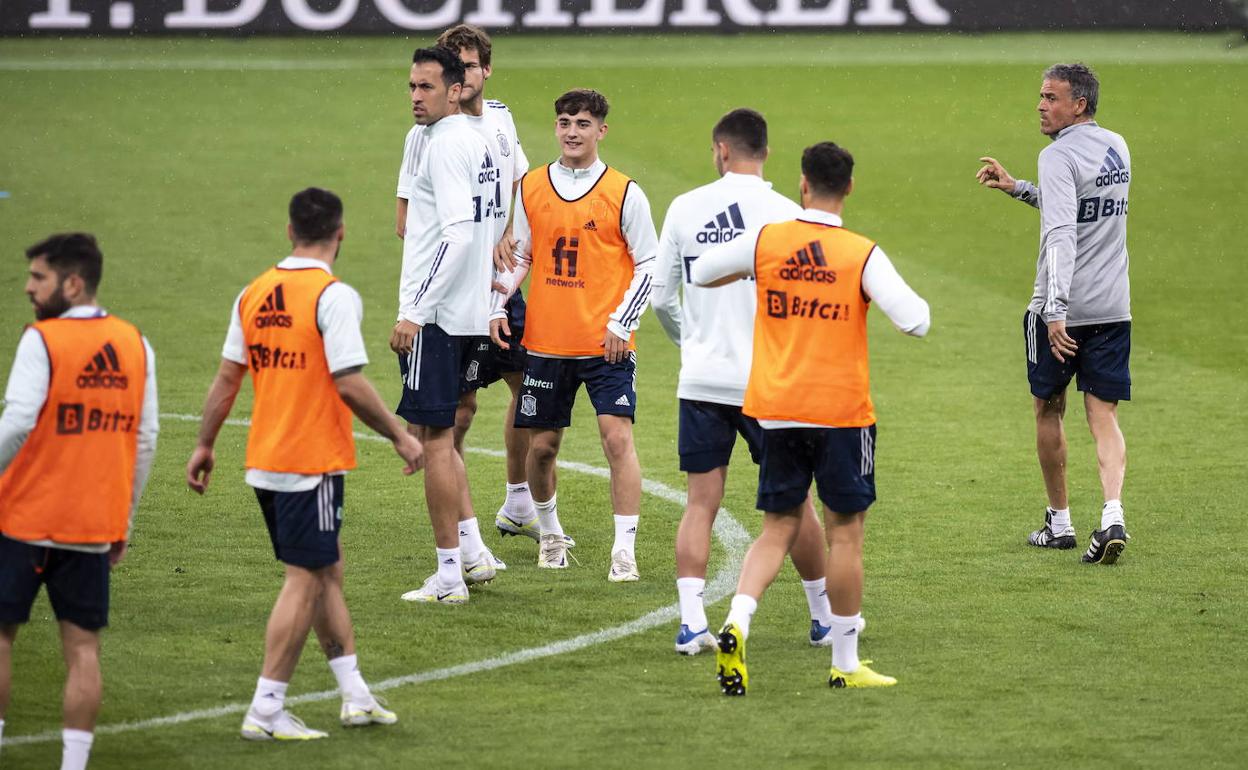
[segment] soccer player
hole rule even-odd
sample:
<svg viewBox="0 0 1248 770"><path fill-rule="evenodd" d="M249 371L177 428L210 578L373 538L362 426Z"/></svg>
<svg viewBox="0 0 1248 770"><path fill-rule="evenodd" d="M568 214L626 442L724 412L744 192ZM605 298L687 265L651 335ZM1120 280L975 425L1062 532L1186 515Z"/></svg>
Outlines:
<svg viewBox="0 0 1248 770"><path fill-rule="evenodd" d="M536 520L524 464L528 451L528 432L514 428L514 413L524 365L524 349L519 343L523 333L525 306L523 294L517 290L506 306L510 325L512 349L504 352L487 339L481 340L471 349L465 371L466 392L461 395L455 423L455 445L462 458L464 438L471 425L477 408L476 391L503 380L512 393L503 429L507 474L504 502L496 515L496 526L503 535L524 534L537 540L536 523L524 528L516 520ZM457 51L465 66L465 81L460 98L460 108L470 124L498 153L500 205L495 207L494 220L497 242L507 233L511 201L520 178L528 169L528 162L519 139L512 115L503 102L484 99L485 86L493 71L491 38L482 28L460 23L438 36L437 45ZM415 170L423 159L426 144L425 127L418 124L409 132L399 177L397 227L401 237L406 230L406 216ZM460 521L461 543L477 525L476 516ZM505 565L495 557L496 569L504 569Z"/></svg>
<svg viewBox="0 0 1248 770"><path fill-rule="evenodd" d="M691 264L707 249L740 236L747 228L794 218L802 212L799 206L777 192L762 177L768 153L767 124L762 115L751 109L736 109L723 116L712 130L713 161L720 179L674 198L668 210L660 237L652 303L662 327L681 350L681 368L678 388L680 469L687 473L688 503L676 535L677 588L682 622L675 641L675 651L690 656L715 647L702 601L713 524L724 493L727 468L738 433L743 438L755 463L761 458L762 430L756 420L741 413L751 360L756 291L748 281L710 290L690 283ZM830 609L825 591L823 534L812 505L807 504L792 558L802 580L812 618L810 640L813 645L830 645Z"/></svg>
<svg viewBox="0 0 1248 770"><path fill-rule="evenodd" d="M764 513L763 531L747 553L731 609L718 637L718 679L725 695L745 695L748 685L745 650L751 618L766 587L772 582L797 537L813 476L821 503L828 545L826 575L832 614L832 666L828 683L834 687L892 686L897 680L871 671L858 657L863 581L862 553L867 509L875 499L875 415L869 391L866 313L874 302L902 333L923 337L930 325L929 307L901 278L886 255L872 240L843 228L841 215L852 186L853 157L830 141L808 147L802 154L800 192L804 210L795 220L762 226L703 254L692 266L692 283L708 287L754 276L757 300L753 359L742 412L759 420L764 432L757 505Z"/></svg>
<svg viewBox="0 0 1248 770"><path fill-rule="evenodd" d="M12 646L20 626L27 622L40 585L45 585L58 623L67 672L63 703L62 770L86 768L103 691L99 657L100 630L108 624L110 570L124 558L134 516L151 468L159 428L155 362L151 346L133 325L104 311L95 301L104 261L94 237L83 232L54 235L26 250L30 268L25 289L37 319L20 337L5 394L5 407L0 420L0 620L0 736L9 702Z"/></svg>
<svg viewBox="0 0 1248 770"><path fill-rule="evenodd" d="M343 697L339 719L344 726L396 723L397 717L372 695L359 670L351 618L344 598L340 532L344 501L344 474L356 465L351 413L391 442L411 474L422 466L422 446L395 420L361 370L369 362L360 331L363 310L359 294L331 274L345 233L341 200L329 191L308 187L290 200L287 233L292 245L292 254L251 282L235 299L219 368L206 399L198 442L187 464L187 484L198 494L206 492L215 463L214 444L249 368L255 393L246 453L246 482L254 489L277 559L285 564L285 579L268 621L262 672L241 728L242 737L251 740L313 740L328 734L308 727L284 708L285 696L310 627L314 629Z"/></svg>
<svg viewBox="0 0 1248 770"><path fill-rule="evenodd" d="M389 343L398 355L404 386L397 412L421 438L426 452L425 494L437 552L437 569L420 587L402 595L408 601L463 605L468 599L467 583L489 582L497 574L493 557L482 541L472 508L463 458L455 448L456 411L464 391L470 351L487 337L496 213L503 206L503 180L496 154L461 112L460 103L466 75L464 62L450 48L436 47L415 50L409 78L412 110L416 123L424 127L425 150L417 159L406 218L398 320Z"/></svg>
<svg viewBox="0 0 1248 770"><path fill-rule="evenodd" d="M506 350L510 331L503 303L529 271L533 271L523 343L528 353L515 426L532 429L527 471L540 525L539 567L566 569L568 544L557 511L555 466L564 428L570 425L575 396L583 382L596 411L602 445L610 467L615 529L609 578L613 583L639 580L635 549L642 479L631 432L636 406L636 361L633 335L649 300L657 241L648 201L637 183L599 160L598 145L607 133L608 100L597 91L576 89L555 100L555 132L562 151L558 160L524 175L514 213L514 236L519 245L512 261L504 259L499 279L504 291L495 293L490 325L493 342Z"/></svg>
<svg viewBox="0 0 1248 770"><path fill-rule="evenodd" d="M1043 527L1029 534L1028 543L1041 548L1073 549L1077 542L1069 508L1066 477L1067 449L1063 424L1068 383L1077 375L1077 389L1083 392L1087 422L1094 438L1104 502L1099 523L1082 558L1085 563L1115 564L1128 541L1121 499L1126 465L1125 442L1117 420L1117 402L1131 399L1129 364L1131 321L1126 235L1131 158L1125 139L1095 123L1100 86L1094 73L1082 64L1056 64L1044 72L1038 107L1041 131L1053 141L1040 152L1038 184L1014 179L994 158L984 157L977 178L981 185L998 189L1041 210L1041 239L1033 294L1023 319L1027 369L1036 420L1037 452L1048 500Z"/></svg>

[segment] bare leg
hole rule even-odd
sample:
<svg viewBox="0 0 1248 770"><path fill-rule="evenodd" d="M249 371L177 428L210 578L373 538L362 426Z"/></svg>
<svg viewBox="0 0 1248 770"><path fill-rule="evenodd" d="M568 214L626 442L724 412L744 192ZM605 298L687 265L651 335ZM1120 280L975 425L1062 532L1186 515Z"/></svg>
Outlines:
<svg viewBox="0 0 1248 770"><path fill-rule="evenodd" d="M471 503L464 500L468 496L466 472L462 459L454 447L454 428L423 426L423 436L426 462L425 469L425 489L427 505L437 548L454 549L459 547L458 523L463 517L465 510L471 513Z"/></svg>
<svg viewBox="0 0 1248 770"><path fill-rule="evenodd" d="M511 399L506 412L503 430L506 453L506 470L508 483L519 484L527 481L527 472L526 465L530 441L530 430L522 428L515 428L514 423L515 412L522 380L522 372L512 372L502 375L511 392Z"/></svg>
<svg viewBox="0 0 1248 770"><path fill-rule="evenodd" d="M264 661L261 674L264 678L281 682L289 682L298 661L318 607L323 588L323 582L318 570L311 570L287 564L285 581L272 610L266 630Z"/></svg>
<svg viewBox="0 0 1248 770"><path fill-rule="evenodd" d="M63 703L63 723L65 728L93 733L102 696L102 681L99 659L99 632L84 629L68 621L61 621L60 625L63 653L67 669Z"/></svg>
<svg viewBox="0 0 1248 770"><path fill-rule="evenodd" d="M616 415L597 415L603 449L611 471L611 497L615 516L634 516L640 514L641 472L633 441L631 419Z"/></svg>
<svg viewBox="0 0 1248 770"><path fill-rule="evenodd" d="M1066 402L1065 391L1046 400L1033 397L1036 421L1036 446L1045 486L1049 507L1059 510L1068 508L1067 484L1066 479L1067 447L1063 425Z"/></svg>
<svg viewBox="0 0 1248 770"><path fill-rule="evenodd" d="M454 448L459 457L460 464L464 466L464 440L475 416L477 405L475 390L462 395L455 414L454 437ZM464 475L464 482L460 490L460 505L457 521L465 521L475 517L470 490L466 477L466 465Z"/></svg>
<svg viewBox="0 0 1248 770"><path fill-rule="evenodd" d="M802 506L782 513L765 512L762 531L750 547L744 559L737 587L737 594L744 594L758 601L778 574L798 535L802 520Z"/></svg>
<svg viewBox="0 0 1248 770"><path fill-rule="evenodd" d="M863 591L863 546L865 535L865 511L851 514L843 514L832 512L824 506L825 529L829 548L826 572L828 597L833 615L848 617L858 614L861 610Z"/></svg>
<svg viewBox="0 0 1248 770"><path fill-rule="evenodd" d="M15 623L7 625L0 625L0 721L5 718L10 700L11 682L11 663L12 647L19 628Z"/></svg>
<svg viewBox="0 0 1248 770"><path fill-rule="evenodd" d="M679 524L676 536L676 559L677 577L688 577L705 578L708 563L713 524L723 495L727 469L725 465L706 473L688 473L688 500L686 509Z"/></svg>
<svg viewBox="0 0 1248 770"><path fill-rule="evenodd" d="M827 549L824 537L823 527L815 511L812 499L809 495L803 506L799 531L790 554L793 564L801 579L806 581L817 580L825 576L825 566L827 555Z"/></svg>
<svg viewBox="0 0 1248 770"><path fill-rule="evenodd" d="M1089 393L1085 393L1085 406L1089 427L1096 444L1100 478L1105 500L1121 500L1126 464L1126 452L1125 441L1118 424L1116 413L1117 402L1106 402Z"/></svg>
<svg viewBox="0 0 1248 770"><path fill-rule="evenodd" d="M339 547L340 559L335 564L319 571L322 581L322 591L320 600L317 605L313 628L327 660L333 660L342 656L355 654L355 639L349 611L346 604L343 589L343 578L344 574L340 543Z"/></svg>
<svg viewBox="0 0 1248 770"><path fill-rule="evenodd" d="M556 494L556 461L561 443L563 429L531 429L530 446L527 461L527 474L532 495L535 501L548 501Z"/></svg>

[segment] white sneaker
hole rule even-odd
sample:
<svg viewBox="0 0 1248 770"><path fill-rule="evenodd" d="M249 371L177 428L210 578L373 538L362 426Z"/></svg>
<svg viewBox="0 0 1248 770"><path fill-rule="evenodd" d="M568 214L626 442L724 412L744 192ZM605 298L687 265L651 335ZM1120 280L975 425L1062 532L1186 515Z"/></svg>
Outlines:
<svg viewBox="0 0 1248 770"><path fill-rule="evenodd" d="M501 536L523 535L531 538L540 543L541 532L539 520L535 517L523 523L507 514L505 507L500 509L496 515L495 524ZM575 547L576 543L573 538L565 534L563 538L568 548Z"/></svg>
<svg viewBox="0 0 1248 770"><path fill-rule="evenodd" d="M496 571L503 571L507 570L507 566L505 562L499 558L487 549L487 553L489 553L490 558Z"/></svg>
<svg viewBox="0 0 1248 770"><path fill-rule="evenodd" d="M634 555L623 548L612 553L612 561L608 577L610 582L630 582L639 580L639 573Z"/></svg>
<svg viewBox="0 0 1248 770"><path fill-rule="evenodd" d="M242 738L255 741L299 741L314 740L328 737L328 733L308 728L303 721L284 709L267 718L250 708L244 718L240 731Z"/></svg>
<svg viewBox="0 0 1248 770"><path fill-rule="evenodd" d="M398 721L397 714L385 708L384 700L377 696L372 696L373 703L371 707L367 708L346 700L342 702L340 713L340 722L345 727L365 726L370 724L393 725Z"/></svg>
<svg viewBox="0 0 1248 770"><path fill-rule="evenodd" d="M404 593L401 597L405 601L425 603L438 603L452 605L459 605L467 603L469 599L467 586L462 579L456 584L449 587L444 587L439 584L437 573L433 573L424 583L421 588Z"/></svg>
<svg viewBox="0 0 1248 770"><path fill-rule="evenodd" d="M564 569L568 567L567 554L568 544L562 536L555 534L544 535L540 536L540 543L538 563L539 568L552 569Z"/></svg>
<svg viewBox="0 0 1248 770"><path fill-rule="evenodd" d="M470 559L465 558L462 565L463 577L466 584L486 584L495 578L497 568L494 562L493 556L487 548L477 554L474 558Z"/></svg>

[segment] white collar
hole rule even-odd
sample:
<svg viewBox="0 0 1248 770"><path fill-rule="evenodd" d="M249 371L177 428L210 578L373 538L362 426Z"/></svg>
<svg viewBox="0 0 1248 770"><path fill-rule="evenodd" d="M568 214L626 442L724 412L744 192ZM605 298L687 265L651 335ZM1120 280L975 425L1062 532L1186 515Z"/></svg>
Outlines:
<svg viewBox="0 0 1248 770"><path fill-rule="evenodd" d="M599 176L606 170L606 164L598 157L589 167L582 169L574 169L564 166L559 159L552 165L556 173L560 174L567 178L575 180Z"/></svg>
<svg viewBox="0 0 1248 770"><path fill-rule="evenodd" d="M801 221L816 223L839 227L843 226L842 217L836 214L819 209L806 208L798 218Z"/></svg>
<svg viewBox="0 0 1248 770"><path fill-rule="evenodd" d="M743 174L732 172L725 172L721 178L722 181L735 185L772 187L772 183L754 174Z"/></svg>
<svg viewBox="0 0 1248 770"><path fill-rule="evenodd" d="M333 274L331 267L324 262L318 259L308 257L288 256L276 265L280 269L289 269L287 270L317 268L325 270L329 274Z"/></svg>
<svg viewBox="0 0 1248 770"><path fill-rule="evenodd" d="M59 316L59 318L74 318L78 319L103 317L107 315L106 311L94 304L71 307Z"/></svg>

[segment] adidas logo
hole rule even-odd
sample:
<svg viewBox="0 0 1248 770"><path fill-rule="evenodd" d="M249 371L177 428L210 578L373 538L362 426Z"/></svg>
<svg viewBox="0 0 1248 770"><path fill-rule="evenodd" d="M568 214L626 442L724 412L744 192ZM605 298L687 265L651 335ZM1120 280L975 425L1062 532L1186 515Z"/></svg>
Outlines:
<svg viewBox="0 0 1248 770"><path fill-rule="evenodd" d="M119 389L123 390L128 388L128 379L121 371L120 363L116 352L111 342L107 342L93 356L76 380L77 387L86 389L90 388Z"/></svg>
<svg viewBox="0 0 1248 770"><path fill-rule="evenodd" d="M1100 170L1100 174L1095 181L1096 188L1129 182L1130 175L1125 162L1113 147L1109 147Z"/></svg>
<svg viewBox="0 0 1248 770"><path fill-rule="evenodd" d="M615 405L622 406L631 406L631 403L627 396L628 395L622 395L615 401Z"/></svg>
<svg viewBox="0 0 1248 770"><path fill-rule="evenodd" d="M716 215L714 219L706 223L696 236L696 243L710 244L725 243L734 239L744 231L745 225L738 203L733 203L725 210Z"/></svg>
<svg viewBox="0 0 1248 770"><path fill-rule="evenodd" d="M255 319L255 327L260 328L278 327L289 328L293 325L293 318L286 313L286 307L284 299L284 289L282 284L278 284L266 297Z"/></svg>
<svg viewBox="0 0 1248 770"><path fill-rule="evenodd" d="M582 229L589 231L596 231L597 229L595 221L592 219L583 225Z"/></svg>
<svg viewBox="0 0 1248 770"><path fill-rule="evenodd" d="M453 557L449 557L442 562L443 564L452 565L456 563L456 561Z"/></svg>
<svg viewBox="0 0 1248 770"><path fill-rule="evenodd" d="M812 241L807 246L800 249L785 262L779 273L779 277L786 280L800 280L827 283L836 283L836 274L834 270L826 270L827 262L821 244L817 241Z"/></svg>
<svg viewBox="0 0 1248 770"><path fill-rule="evenodd" d="M638 529L634 526L635 527L631 527L626 530L625 534L631 534L635 535Z"/></svg>

